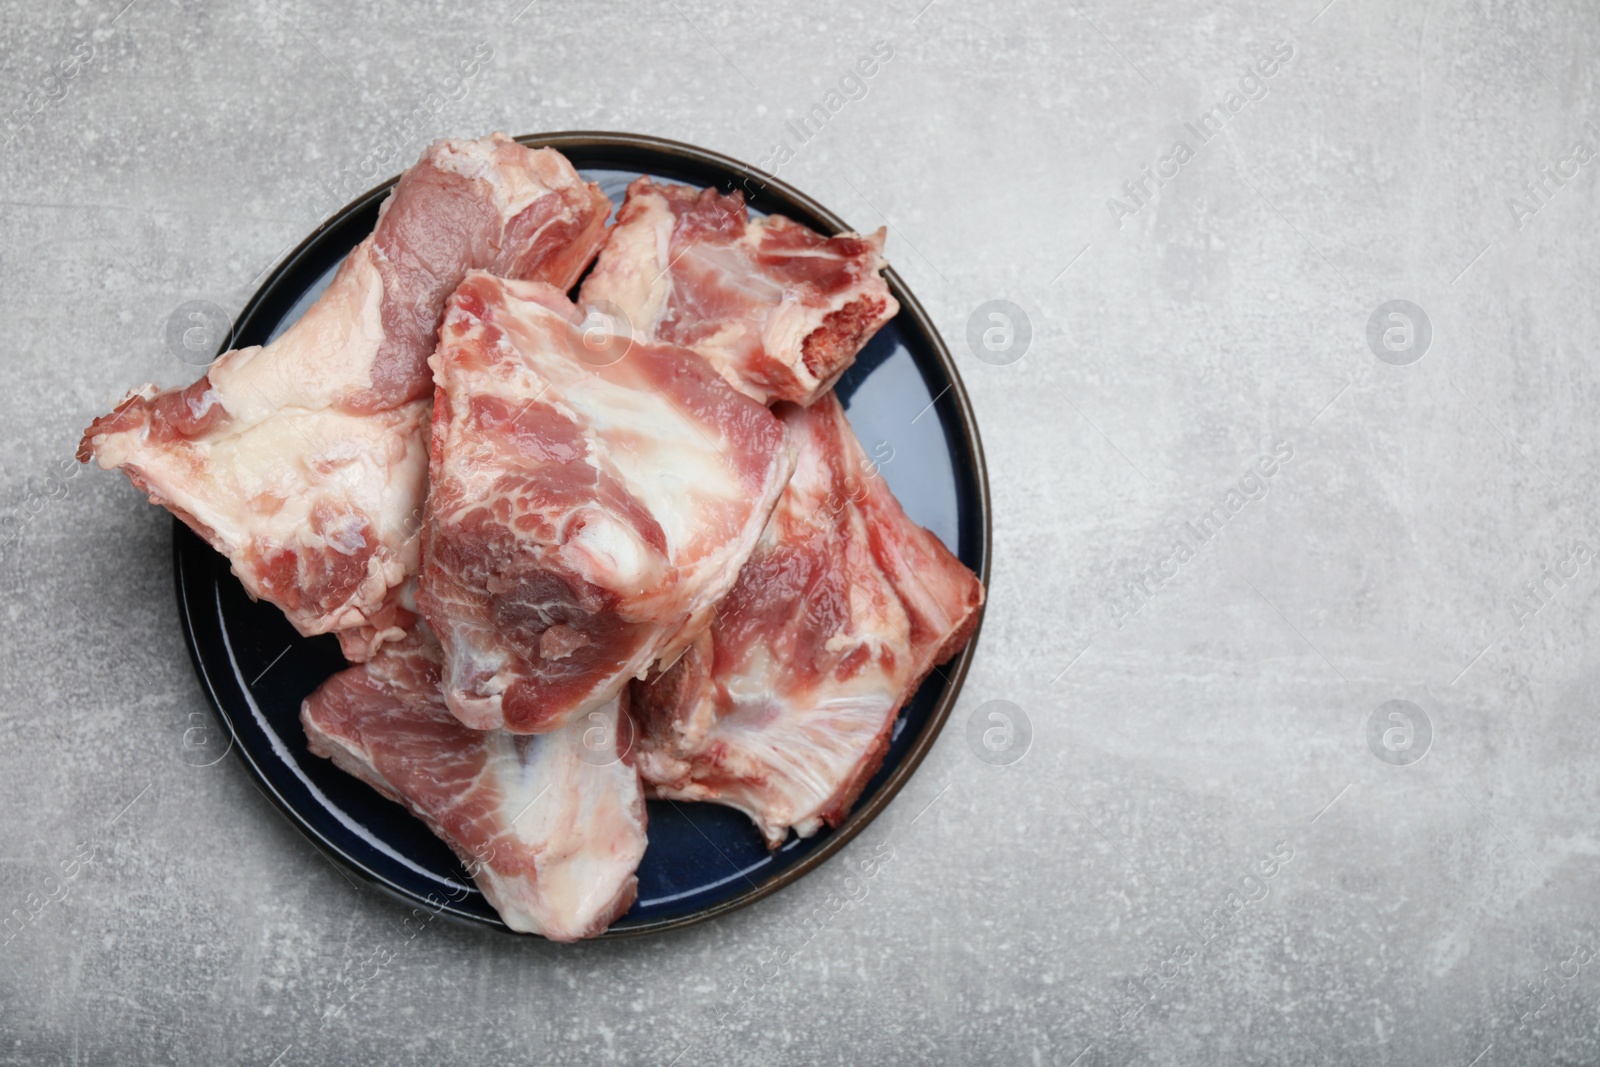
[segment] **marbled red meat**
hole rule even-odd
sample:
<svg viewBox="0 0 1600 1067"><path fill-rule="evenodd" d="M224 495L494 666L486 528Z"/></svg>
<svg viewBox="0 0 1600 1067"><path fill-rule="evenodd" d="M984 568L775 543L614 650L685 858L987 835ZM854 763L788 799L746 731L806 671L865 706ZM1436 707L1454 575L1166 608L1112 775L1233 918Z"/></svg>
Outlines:
<svg viewBox="0 0 1600 1067"><path fill-rule="evenodd" d="M839 403L830 393L806 410L786 404L779 410L798 448L795 472L755 551L717 610L715 624L661 677L632 685L641 773L656 796L724 803L749 814L773 848L793 829L802 837L841 822L884 757L897 712L931 670L958 652L975 630L984 595L980 581L932 533L910 521L855 437Z"/></svg>
<svg viewBox="0 0 1600 1067"><path fill-rule="evenodd" d="M424 500L432 381L428 365L446 297L472 267L571 286L591 261L602 239L610 202L553 149L531 150L499 135L478 141L438 141L404 174L382 208L377 229L344 260L328 290L276 342L222 354L199 381L178 390L140 389L86 431L77 456L124 472L155 503L166 506L226 555L249 594L276 603L303 634L339 633L347 655L358 660L401 630L385 623L397 588L416 570L421 509Z"/></svg>
<svg viewBox="0 0 1600 1067"><path fill-rule="evenodd" d="M632 728L620 698L559 732L536 736L467 729L447 711L440 693L439 649L423 627L383 647L371 660L334 675L303 703L301 717L311 750L409 809L453 849L509 927L564 942L599 935L631 906L636 894L635 871L646 847L646 814L639 780L629 755Z"/></svg>
<svg viewBox="0 0 1600 1067"><path fill-rule="evenodd" d="M584 282L579 302L626 318L636 331L649 338L691 348L712 362L733 386L765 404L781 399L807 405L829 389L875 332L899 310L882 276L884 233L825 237L790 219L777 215L749 220L742 194L656 183L645 176L633 182L593 272Z"/></svg>
<svg viewBox="0 0 1600 1067"><path fill-rule="evenodd" d="M562 293L538 283L509 282L474 272L452 298L433 362L437 384L419 606L445 647L444 692L451 710L470 727L535 733L558 728L573 716L613 699L629 679L673 658L705 625L755 544L792 467L783 425L766 408L730 388L703 359L685 349L596 334Z"/></svg>

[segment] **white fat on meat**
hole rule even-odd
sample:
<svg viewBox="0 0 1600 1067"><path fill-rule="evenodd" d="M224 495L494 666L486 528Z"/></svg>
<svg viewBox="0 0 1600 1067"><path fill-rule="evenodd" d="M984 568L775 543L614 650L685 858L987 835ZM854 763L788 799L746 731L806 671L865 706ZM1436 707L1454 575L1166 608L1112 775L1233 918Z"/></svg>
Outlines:
<svg viewBox="0 0 1600 1067"><path fill-rule="evenodd" d="M563 294L537 283L513 283L475 272L453 296L433 361L437 381L428 510L418 602L445 649L445 697L452 710L469 726L542 733L612 699L629 680L675 658L703 627L755 544L793 463L782 424L764 407L729 387L706 361L690 351L618 337L620 359L599 362L585 342L585 319Z"/></svg>
<svg viewBox="0 0 1600 1067"><path fill-rule="evenodd" d="M580 292L580 303L606 314L622 316L642 337L688 347L709 360L732 386L765 404L783 400L809 405L830 388L876 331L899 311L882 275L885 232L825 237L788 218L775 215L750 220L742 194L658 183L645 176L631 184L606 244Z"/></svg>
<svg viewBox="0 0 1600 1067"><path fill-rule="evenodd" d="M437 141L401 179L381 209L378 227L342 263L332 283L302 317L271 344L223 353L198 382L180 390L139 389L85 432L78 458L121 470L156 503L166 506L226 556L249 595L277 604L302 634L338 633L348 657L360 660L404 631L396 590L417 571L433 385L427 362L447 295L469 269L491 267L515 277L537 277L570 286L600 247L609 202L555 151L528 149L499 134L476 141Z"/></svg>
<svg viewBox="0 0 1600 1067"><path fill-rule="evenodd" d="M439 650L421 625L365 662L333 676L303 702L301 717L311 750L411 810L457 853L488 900L510 928L564 942L597 936L630 907L636 895L636 869L646 849L646 813L640 784L631 759L632 728L621 697L559 731L542 735L515 735L502 731L474 731L463 726L445 709L439 688Z"/></svg>
<svg viewBox="0 0 1600 1067"><path fill-rule="evenodd" d="M723 803L747 814L773 848L792 830L804 838L843 821L885 755L897 713L932 669L959 651L976 627L983 599L982 584L935 536L908 519L856 439L839 403L830 393L807 409L786 405L780 410L798 450L794 476L735 586L717 607L715 621L667 672L632 686L640 772L654 796Z"/></svg>

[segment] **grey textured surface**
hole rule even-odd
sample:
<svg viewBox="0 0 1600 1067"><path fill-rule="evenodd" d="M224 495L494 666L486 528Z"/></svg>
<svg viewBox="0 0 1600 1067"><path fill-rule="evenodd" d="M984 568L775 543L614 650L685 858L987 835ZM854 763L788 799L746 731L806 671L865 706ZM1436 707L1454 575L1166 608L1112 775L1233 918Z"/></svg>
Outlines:
<svg viewBox="0 0 1600 1067"><path fill-rule="evenodd" d="M0 939L0 1060L19 1063L552 1063L1501 1064L1600 1062L1596 701L1600 701L1600 518L1594 249L1598 160L1534 201L1523 185L1600 139L1593 108L1600 17L1585 3L1324 1L1166 5L1024 1L714 7L700 0L640 4L342 5L85 0L73 6L9 4L0 31L5 108L0 298L12 384L1 393L0 552L0 908L32 916ZM995 494L995 564L982 648L950 727L910 786L845 856L892 843L895 861L784 967L771 952L837 886L828 867L763 903L699 928L643 941L561 948L438 923L404 942L398 906L347 883L255 790L234 760L199 769L183 760L182 731L206 708L182 643L171 594L168 520L112 474L59 475L83 425L133 383L193 378L161 340L167 313L189 298L240 308L264 271L338 202L328 191L394 134L409 162L432 135L584 128L645 131L768 162L783 131L883 39L894 55L779 172L862 228L890 224L890 254L956 350L980 419ZM1008 767L981 761L964 741L967 718L987 700L1013 701L1031 720L1032 747ZM1023 307L1033 336L1022 360L994 366L967 350L968 316L994 298ZM1374 358L1365 330L1376 307L1410 299L1431 319L1432 345L1408 366ZM1408 767L1377 759L1367 720L1388 700L1411 700L1431 726L1431 749ZM1225 94L1281 41L1293 55L1231 114ZM495 53L459 100L430 97L482 41ZM1167 562L1186 529L1220 501L1225 523L1189 560ZM1142 205L1122 190L1187 143L1177 174ZM1227 126L1204 142L1184 126L1221 100ZM1248 472L1276 447L1293 453L1258 483Z"/></svg>

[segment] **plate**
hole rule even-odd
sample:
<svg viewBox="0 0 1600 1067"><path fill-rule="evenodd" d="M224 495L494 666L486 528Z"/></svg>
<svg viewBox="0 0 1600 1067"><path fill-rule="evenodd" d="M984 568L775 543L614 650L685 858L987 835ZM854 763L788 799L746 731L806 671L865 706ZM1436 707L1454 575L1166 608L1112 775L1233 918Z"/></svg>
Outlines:
<svg viewBox="0 0 1600 1067"><path fill-rule="evenodd" d="M224 751L235 751L270 799L324 852L370 883L409 905L434 908L444 899L443 915L506 929L450 850L407 811L308 751L298 717L302 700L345 663L333 636L299 636L275 606L250 600L222 557L179 521L174 524L175 577L180 614L195 667L228 737ZM682 927L752 903L818 867L882 811L917 768L949 715L973 655L977 635L957 657L933 673L900 713L884 763L843 825L770 851L745 815L713 804L648 802L648 849L638 871L638 901L604 936L614 938ZM954 363L926 314L892 269L885 276L903 310L874 337L836 387L853 427L869 450L883 440L894 452L880 470L912 519L932 530L987 583L990 539L987 482L978 433ZM753 212L782 213L828 235L849 229L838 217L778 180L732 159L677 142L629 134L575 132L520 137L526 145L556 147L618 203L628 183L640 173L690 185L743 189ZM235 325L231 347L264 344L289 327L315 299L349 251L371 232L393 179L341 209L286 258L244 308ZM205 729L193 729L193 763L221 759Z"/></svg>

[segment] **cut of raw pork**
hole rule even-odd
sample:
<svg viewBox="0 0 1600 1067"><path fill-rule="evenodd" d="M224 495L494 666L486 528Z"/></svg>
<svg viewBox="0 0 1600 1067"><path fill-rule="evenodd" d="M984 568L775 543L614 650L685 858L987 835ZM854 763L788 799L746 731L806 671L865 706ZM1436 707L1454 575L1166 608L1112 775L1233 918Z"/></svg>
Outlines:
<svg viewBox="0 0 1600 1067"><path fill-rule="evenodd" d="M828 238L779 215L750 220L742 194L656 183L644 176L633 182L595 267L581 289L580 303L624 317L641 335L693 349L711 361L732 385L763 403L786 400L806 405L828 390L878 328L896 314L899 306L882 278L884 230L868 236L849 234Z"/></svg>
<svg viewBox="0 0 1600 1067"><path fill-rule="evenodd" d="M749 814L773 848L782 842L789 828L806 838L826 823L837 827L882 761L898 711L931 669L960 651L977 624L984 593L980 581L935 536L907 517L855 437L838 402L830 393L807 410L785 404L780 411L798 448L795 474L735 587L718 607L715 624L661 678L632 686L640 772L656 796L727 804Z"/></svg>
<svg viewBox="0 0 1600 1067"><path fill-rule="evenodd" d="M587 322L561 292L539 283L509 282L475 271L451 299L433 362L437 381L419 607L444 646L444 692L450 708L468 727L538 732L559 728L572 716L605 703L656 663L670 663L703 628L753 548L793 467L783 424L766 408L729 387L706 361L688 350L608 334Z"/></svg>
<svg viewBox="0 0 1600 1067"><path fill-rule="evenodd" d="M631 906L636 894L635 870L646 848L646 813L639 780L628 751L632 734L627 714L617 701L557 732L539 736L470 730L448 712L440 694L439 649L423 627L382 648L370 661L335 674L303 703L301 717L312 753L328 759L418 816L458 854L491 904L510 928L564 942L598 935Z"/></svg>
<svg viewBox="0 0 1600 1067"><path fill-rule="evenodd" d="M349 254L327 291L276 342L224 353L198 382L174 391L141 388L86 430L77 458L123 471L155 503L164 505L226 556L250 595L276 603L303 634L339 632L348 658L362 660L383 640L400 635L393 592L416 569L427 460L426 436L433 383L428 365L446 297L471 267L571 286L598 250L610 204L595 185L583 183L566 159L551 149L530 150L499 134L478 141L438 141L403 175L381 210L376 230Z"/></svg>

